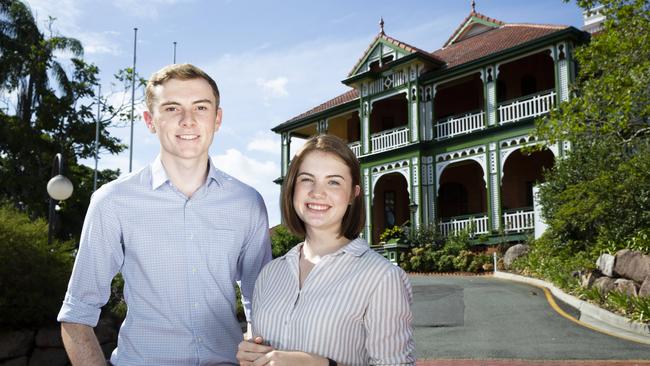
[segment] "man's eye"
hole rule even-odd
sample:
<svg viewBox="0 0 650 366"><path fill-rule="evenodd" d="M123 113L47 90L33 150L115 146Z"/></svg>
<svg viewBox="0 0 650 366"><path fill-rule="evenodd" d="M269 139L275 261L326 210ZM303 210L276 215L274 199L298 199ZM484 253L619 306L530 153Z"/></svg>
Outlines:
<svg viewBox="0 0 650 366"><path fill-rule="evenodd" d="M205 111L209 109L205 106L198 106L197 109L201 111Z"/></svg>
<svg viewBox="0 0 650 366"><path fill-rule="evenodd" d="M167 112L173 112L177 111L177 108L173 106L169 106L164 109Z"/></svg>

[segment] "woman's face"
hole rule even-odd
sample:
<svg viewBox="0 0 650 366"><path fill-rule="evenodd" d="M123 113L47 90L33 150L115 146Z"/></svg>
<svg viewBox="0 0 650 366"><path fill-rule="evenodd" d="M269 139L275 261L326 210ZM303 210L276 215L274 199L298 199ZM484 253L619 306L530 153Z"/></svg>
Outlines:
<svg viewBox="0 0 650 366"><path fill-rule="evenodd" d="M298 216L302 219L308 232L314 230L331 232L339 235L342 219L349 205L360 192L360 187L356 184L353 188L351 173L344 161L334 154L318 151L312 151L305 156L299 168L294 187L293 204Z"/></svg>

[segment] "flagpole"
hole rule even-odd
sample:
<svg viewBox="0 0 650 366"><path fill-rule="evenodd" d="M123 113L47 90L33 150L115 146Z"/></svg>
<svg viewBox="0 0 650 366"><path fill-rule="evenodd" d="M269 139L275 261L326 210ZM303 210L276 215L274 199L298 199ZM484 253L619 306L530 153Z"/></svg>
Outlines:
<svg viewBox="0 0 650 366"><path fill-rule="evenodd" d="M136 62L137 40L137 34L138 28L134 28L134 42L132 78L131 103L131 115L130 138L130 143L129 147L130 151L129 162L129 172L132 172L133 148L133 140L134 118L134 98L135 94L136 72Z"/></svg>
<svg viewBox="0 0 650 366"><path fill-rule="evenodd" d="M173 43L173 64L176 64L176 49L177 43L175 40Z"/></svg>

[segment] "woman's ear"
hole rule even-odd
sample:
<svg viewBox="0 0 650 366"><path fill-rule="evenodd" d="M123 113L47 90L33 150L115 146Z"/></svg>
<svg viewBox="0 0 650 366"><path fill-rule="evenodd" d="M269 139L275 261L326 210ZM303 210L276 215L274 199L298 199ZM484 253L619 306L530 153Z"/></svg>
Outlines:
<svg viewBox="0 0 650 366"><path fill-rule="evenodd" d="M355 185L354 188L354 193L353 200L360 195L361 189L360 191L360 187L359 185Z"/></svg>

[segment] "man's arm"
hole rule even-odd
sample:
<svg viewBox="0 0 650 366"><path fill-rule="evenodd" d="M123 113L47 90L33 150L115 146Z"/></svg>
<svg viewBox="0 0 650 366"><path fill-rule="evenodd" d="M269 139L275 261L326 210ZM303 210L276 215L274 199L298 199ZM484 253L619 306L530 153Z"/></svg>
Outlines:
<svg viewBox="0 0 650 366"><path fill-rule="evenodd" d="M61 322L61 333L64 345L72 365L106 366L106 361L96 336L92 328L87 325Z"/></svg>

